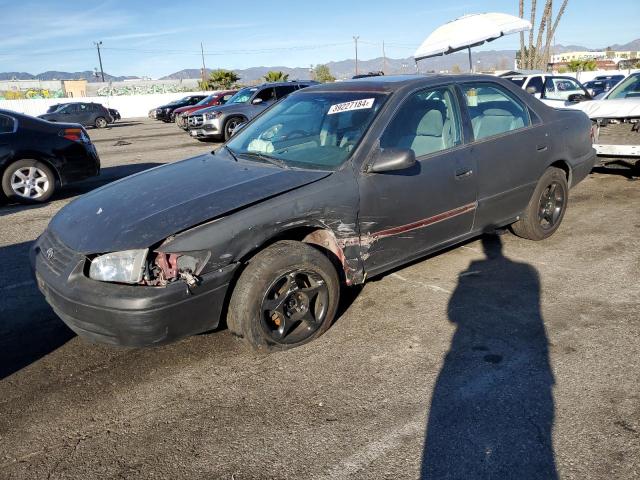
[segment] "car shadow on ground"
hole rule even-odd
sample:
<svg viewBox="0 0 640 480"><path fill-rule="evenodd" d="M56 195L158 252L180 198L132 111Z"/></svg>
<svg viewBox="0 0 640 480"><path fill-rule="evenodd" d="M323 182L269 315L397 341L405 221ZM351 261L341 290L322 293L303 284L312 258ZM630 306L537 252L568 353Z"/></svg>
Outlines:
<svg viewBox="0 0 640 480"><path fill-rule="evenodd" d="M537 271L531 265L512 261L502 254L502 242L499 236L484 236L482 240L486 259L471 262L467 270L460 273L457 287L449 300L448 309L449 320L457 327L431 396L420 478L509 479L558 478L552 441L554 414L553 388L554 380L549 360L547 335L540 309L540 281Z"/></svg>
<svg viewBox="0 0 640 480"><path fill-rule="evenodd" d="M136 163L102 168L99 176L68 185L58 190L50 200L53 201L65 199L84 194L112 182L123 178L149 169L163 164L161 163ZM39 204L24 204L15 202L3 205L0 209L0 217L3 216L17 213L22 211L40 208L49 204L51 202L46 202Z"/></svg>
<svg viewBox="0 0 640 480"><path fill-rule="evenodd" d="M630 164L623 161L608 164L604 166L594 167L591 173L595 173L609 175L617 175L622 176L630 180L636 180L640 179L640 163L636 165Z"/></svg>
<svg viewBox="0 0 640 480"><path fill-rule="evenodd" d="M0 379L12 374L34 362L60 347L75 335L53 312L38 290L29 270L28 252L32 242L25 242L0 248L0 263L4 265L16 265L10 270L3 270L0 274L0 349ZM16 257L24 260L19 262L15 261Z"/></svg>
<svg viewBox="0 0 640 480"><path fill-rule="evenodd" d="M105 128L105 130L109 130L114 128L127 127L138 125L142 124L144 122L138 121L118 121L118 122L110 124ZM100 130L98 129L94 127L93 130Z"/></svg>

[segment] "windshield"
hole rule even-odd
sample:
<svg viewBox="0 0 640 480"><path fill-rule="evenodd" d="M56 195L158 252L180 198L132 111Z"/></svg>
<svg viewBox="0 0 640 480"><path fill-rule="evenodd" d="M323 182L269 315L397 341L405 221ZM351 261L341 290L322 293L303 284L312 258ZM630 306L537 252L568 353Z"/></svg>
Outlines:
<svg viewBox="0 0 640 480"><path fill-rule="evenodd" d="M258 89L254 87L248 87L240 90L227 101L227 104L240 103L244 103L248 102L251 97Z"/></svg>
<svg viewBox="0 0 640 480"><path fill-rule="evenodd" d="M635 98L640 97L640 74L636 74L628 77L617 85L611 92L607 98L608 99L614 99Z"/></svg>
<svg viewBox="0 0 640 480"><path fill-rule="evenodd" d="M237 155L243 155L275 161L290 167L334 170L344 162L358 145L386 98L384 94L360 92L301 92L285 98L243 129L228 143L228 147Z"/></svg>
<svg viewBox="0 0 640 480"><path fill-rule="evenodd" d="M213 94L206 97L195 104L196 106L199 105L205 105L216 98L217 94Z"/></svg>

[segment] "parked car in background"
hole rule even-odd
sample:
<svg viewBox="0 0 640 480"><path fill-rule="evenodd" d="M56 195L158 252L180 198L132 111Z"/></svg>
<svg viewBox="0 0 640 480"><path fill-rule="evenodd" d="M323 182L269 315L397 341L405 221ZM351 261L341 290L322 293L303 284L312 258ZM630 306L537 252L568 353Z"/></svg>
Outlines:
<svg viewBox="0 0 640 480"><path fill-rule="evenodd" d="M47 201L54 193L57 185L64 185L100 174L100 159L85 129L80 124L64 123L54 123L10 111L0 110L0 176L2 180L2 195L12 201L35 203Z"/></svg>
<svg viewBox="0 0 640 480"><path fill-rule="evenodd" d="M468 75L379 77L310 87L294 92L253 120L217 151L166 165L118 181L82 196L59 211L29 252L39 288L62 320L80 336L99 342L132 346L157 345L216 328L225 312L228 328L256 348L275 351L296 347L319 337L334 322L342 285L353 285L470 238L508 225L520 237L542 241L558 230L568 205L569 190L587 176L596 157L590 141L591 122L583 112L550 108L511 83L492 76ZM255 90L236 94L253 99Z"/></svg>
<svg viewBox="0 0 640 480"><path fill-rule="evenodd" d="M592 97L597 98L602 94L607 92L620 81L616 80L599 80L595 79L584 83L584 86L589 92Z"/></svg>
<svg viewBox="0 0 640 480"><path fill-rule="evenodd" d="M97 103L74 102L70 103L61 104L57 109L52 112L41 115L38 118L52 122L77 123L86 126L93 126L97 128L104 128L114 121L108 109L102 105Z"/></svg>
<svg viewBox="0 0 640 480"><path fill-rule="evenodd" d="M295 91L318 83L311 81L295 81L291 82L278 82L266 83L253 87L247 87L240 90L223 105L200 110L192 113L188 116L188 128L190 135L201 140L209 139L222 140L228 140L238 125L252 119L275 102Z"/></svg>
<svg viewBox="0 0 640 480"><path fill-rule="evenodd" d="M607 164L621 161L628 164L640 166L640 73L635 73L628 76L600 98L593 101L579 104L574 107L583 111L599 126L594 143L600 164Z"/></svg>
<svg viewBox="0 0 640 480"><path fill-rule="evenodd" d="M225 104L238 90L228 90L213 93L194 105L186 106L175 109L172 114L176 123L180 128L187 129L187 116L191 113L204 108L221 105Z"/></svg>
<svg viewBox="0 0 640 480"><path fill-rule="evenodd" d="M608 80L618 82L622 81L625 77L626 76L621 74L618 74L614 75L600 75L595 77L594 80Z"/></svg>
<svg viewBox="0 0 640 480"><path fill-rule="evenodd" d="M569 107L583 101L592 99L593 98L584 86L573 77L541 74L534 75L515 75L503 77L539 99L544 103L555 108L560 108Z"/></svg>
<svg viewBox="0 0 640 480"><path fill-rule="evenodd" d="M173 120L172 114L174 110L181 107L195 105L206 97L206 95L190 95L165 105L156 108L155 117L157 120L161 120L165 122L172 122Z"/></svg>

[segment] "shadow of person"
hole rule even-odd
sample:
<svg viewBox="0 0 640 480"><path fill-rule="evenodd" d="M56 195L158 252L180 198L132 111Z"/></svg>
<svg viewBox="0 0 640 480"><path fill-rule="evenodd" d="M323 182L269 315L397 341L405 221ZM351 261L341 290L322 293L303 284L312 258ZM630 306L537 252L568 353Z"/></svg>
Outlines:
<svg viewBox="0 0 640 480"><path fill-rule="evenodd" d="M426 433L421 475L422 479L557 479L552 440L554 409L552 388L554 381L548 358L548 343L540 307L540 284L537 272L530 264L514 262L503 256L501 239L496 236L487 236L482 239L486 259L472 262L467 270L460 274L458 284L448 304L448 315L456 330L433 392Z"/></svg>

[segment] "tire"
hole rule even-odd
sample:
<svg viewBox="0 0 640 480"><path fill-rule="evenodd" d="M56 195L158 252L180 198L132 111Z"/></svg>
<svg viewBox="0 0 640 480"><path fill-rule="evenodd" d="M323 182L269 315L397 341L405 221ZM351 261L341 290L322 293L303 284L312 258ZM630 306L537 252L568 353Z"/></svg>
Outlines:
<svg viewBox="0 0 640 480"><path fill-rule="evenodd" d="M569 190L565 172L559 168L549 167L544 173L540 179L528 204L521 218L511 226L512 230L517 236L536 241L545 239L551 236L559 227L565 214L569 195Z"/></svg>
<svg viewBox="0 0 640 480"><path fill-rule="evenodd" d="M253 257L240 276L231 295L227 317L228 328L257 350L273 351L290 349L309 342L323 334L333 322L339 302L340 284L336 270L329 258L315 248L305 243L287 240L278 242L266 248Z"/></svg>
<svg viewBox="0 0 640 480"><path fill-rule="evenodd" d="M9 165L5 170L2 177L2 191L9 201L18 201L22 203L44 203L54 194L56 178L50 167L38 160L24 160L19 160ZM25 185L28 179L29 183Z"/></svg>
<svg viewBox="0 0 640 480"><path fill-rule="evenodd" d="M223 132L224 130L224 141L228 141L231 137L233 131L237 125L244 122L244 118L235 116L237 117L231 117L225 122Z"/></svg>
<svg viewBox="0 0 640 480"><path fill-rule="evenodd" d="M103 117L98 117L95 119L94 126L97 128L103 128L107 127L108 123L106 119Z"/></svg>

